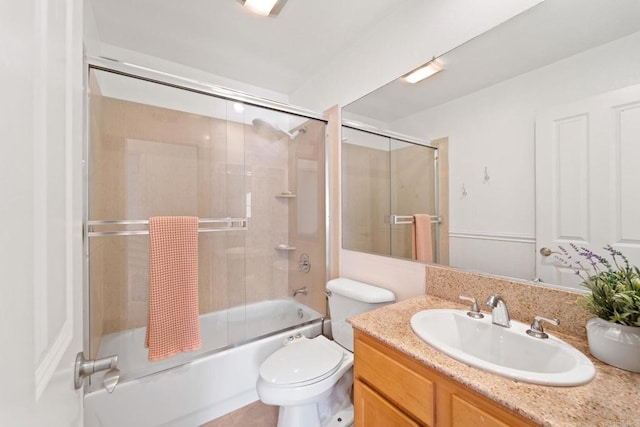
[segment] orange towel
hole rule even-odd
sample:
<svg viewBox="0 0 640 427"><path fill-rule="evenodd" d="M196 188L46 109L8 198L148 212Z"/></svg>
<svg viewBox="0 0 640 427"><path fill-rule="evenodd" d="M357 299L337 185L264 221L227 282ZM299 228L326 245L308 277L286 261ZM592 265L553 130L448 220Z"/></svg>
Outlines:
<svg viewBox="0 0 640 427"><path fill-rule="evenodd" d="M149 274L148 316L145 340L145 345L148 349L148 361L155 361L167 358L180 352L196 350L201 347L201 341L198 318L198 217L179 217L153 217L149 219L149 247L150 251Z"/></svg>
<svg viewBox="0 0 640 427"><path fill-rule="evenodd" d="M413 223L412 244L412 257L414 260L432 263L433 261L433 249L431 227L431 216L426 214L415 214Z"/></svg>

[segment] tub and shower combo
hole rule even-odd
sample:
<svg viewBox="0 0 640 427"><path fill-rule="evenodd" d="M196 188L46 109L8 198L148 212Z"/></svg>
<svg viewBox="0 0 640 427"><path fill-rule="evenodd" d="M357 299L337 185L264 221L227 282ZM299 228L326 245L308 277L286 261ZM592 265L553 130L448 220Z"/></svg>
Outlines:
<svg viewBox="0 0 640 427"><path fill-rule="evenodd" d="M301 334L311 337L320 334L325 311L324 284L326 280L325 151L326 120L319 114L104 59L92 59L88 68L89 106L89 134L85 158L87 167L85 219L86 294L84 354L92 360L117 355L117 384L111 393L104 386L102 373L92 375L85 386L85 425L89 427L130 426L196 426L257 400L256 385L260 364L289 337ZM199 216L198 269L200 326L202 349L149 363L144 345L148 284L148 217L167 215ZM304 287L308 290L293 297L293 291Z"/></svg>

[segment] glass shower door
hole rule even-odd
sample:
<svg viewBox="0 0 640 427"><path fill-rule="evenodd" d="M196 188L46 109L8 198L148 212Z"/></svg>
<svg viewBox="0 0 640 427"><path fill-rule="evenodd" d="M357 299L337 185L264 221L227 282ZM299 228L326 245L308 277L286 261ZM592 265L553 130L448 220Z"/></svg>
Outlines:
<svg viewBox="0 0 640 427"><path fill-rule="evenodd" d="M89 341L91 359L118 354L121 381L165 370L218 351L307 322L319 320L324 312L324 285L326 280L325 171L325 122L106 71L90 69L90 135L87 156L88 169L86 230L87 276L89 287ZM144 341L148 305L149 261L148 218L155 216L196 216L200 219L198 238L198 308L202 350L180 354L159 362L148 362ZM299 271L298 260L304 254L314 267L307 272ZM308 286L308 295L291 300L292 288Z"/></svg>
<svg viewBox="0 0 640 427"><path fill-rule="evenodd" d="M202 353L227 346L233 341L228 308L246 305L245 277L246 227L245 121L243 113L234 102L104 71L92 69L90 75L90 137L88 153L88 219L89 340L92 359L118 353L121 379L133 378L183 363L199 353L185 353L161 362L148 363L143 342L147 318L148 296L149 245L146 221L153 216L196 216L200 218L198 238L198 308L201 328L212 332L202 334Z"/></svg>

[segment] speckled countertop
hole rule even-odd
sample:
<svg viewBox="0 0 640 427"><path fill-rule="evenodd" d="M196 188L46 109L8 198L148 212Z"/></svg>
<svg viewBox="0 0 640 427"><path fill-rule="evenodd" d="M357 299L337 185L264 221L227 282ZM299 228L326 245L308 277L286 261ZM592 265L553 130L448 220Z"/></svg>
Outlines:
<svg viewBox="0 0 640 427"><path fill-rule="evenodd" d="M501 404L544 426L594 426L611 427L615 426L634 427L640 426L640 375L621 370L605 364L590 356L586 342L573 336L556 333L552 334L569 343L592 359L597 371L595 379L586 385L575 387L549 387L518 382L468 366L442 353L426 344L411 331L410 319L413 314L426 309L445 308L467 309L469 307L436 297L423 295L356 316L348 320L354 327L381 340L396 349Z"/></svg>

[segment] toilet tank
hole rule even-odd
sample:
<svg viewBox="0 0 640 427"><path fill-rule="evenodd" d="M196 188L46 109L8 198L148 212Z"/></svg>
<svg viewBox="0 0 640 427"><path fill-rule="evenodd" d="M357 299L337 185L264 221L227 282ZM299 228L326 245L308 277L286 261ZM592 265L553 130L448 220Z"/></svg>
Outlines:
<svg viewBox="0 0 640 427"><path fill-rule="evenodd" d="M331 327L334 340L343 347L353 352L353 333L352 326L346 322L347 318L378 308L391 303L395 301L395 295L390 291L386 289L345 278L339 278L328 281L326 288L329 294L329 308L331 319Z"/></svg>

